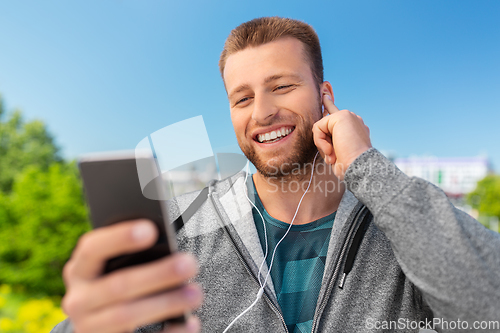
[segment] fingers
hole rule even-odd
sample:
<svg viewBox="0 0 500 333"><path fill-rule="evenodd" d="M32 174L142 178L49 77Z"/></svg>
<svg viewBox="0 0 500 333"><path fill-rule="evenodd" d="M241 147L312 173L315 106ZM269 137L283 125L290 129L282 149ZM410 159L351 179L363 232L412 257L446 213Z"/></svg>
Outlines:
<svg viewBox="0 0 500 333"><path fill-rule="evenodd" d="M322 157L329 163L334 163L336 159L334 152L332 139L332 135L331 131L335 122L334 115L340 111L334 104L329 94L325 94L322 98L324 107L323 118L314 125L313 130L313 136L315 144L321 153Z"/></svg>
<svg viewBox="0 0 500 333"><path fill-rule="evenodd" d="M178 324L169 326L167 329L162 332L163 333L194 333L199 332L201 328L201 324L198 318L194 316L190 316L190 318L188 319L186 324Z"/></svg>
<svg viewBox="0 0 500 333"><path fill-rule="evenodd" d="M81 313L99 308L109 304L121 302L127 302L156 292L173 288L183 284L196 275L198 270L196 261L193 256L183 253L177 253L160 260L138 266L122 269L111 273L83 286L73 293L66 302L70 307L74 303L75 312Z"/></svg>
<svg viewBox="0 0 500 333"><path fill-rule="evenodd" d="M333 154L333 146L331 130L333 127L335 120L335 115L331 115L321 119L314 124L313 129L313 139L316 146L322 153L326 156Z"/></svg>
<svg viewBox="0 0 500 333"><path fill-rule="evenodd" d="M333 114L339 111L340 110L336 107L331 98L328 94L324 94L326 95L323 95L323 99L322 101L326 111L331 114Z"/></svg>
<svg viewBox="0 0 500 333"><path fill-rule="evenodd" d="M76 321L75 332L116 332L131 331L140 326L153 322L158 322L168 318L173 318L179 316L200 306L202 301L202 295L201 290L198 286L193 284L176 290L170 291L128 303L123 303L94 312Z"/></svg>
<svg viewBox="0 0 500 333"><path fill-rule="evenodd" d="M109 259L123 254L136 252L152 246L157 238L158 232L152 221L142 220L134 220L136 221L124 222L94 230L82 236L70 260L65 267L63 274L66 283L75 282L79 280L93 279L101 275L105 262Z"/></svg>
<svg viewBox="0 0 500 333"><path fill-rule="evenodd" d="M347 110L339 110L326 95L324 98L324 104L331 113L331 115L325 117L316 122L313 127L313 136L315 145L321 153L326 163L334 165L334 171L336 175L342 179L345 171L355 158L371 147L370 135L370 131L360 116Z"/></svg>
<svg viewBox="0 0 500 333"><path fill-rule="evenodd" d="M313 139L316 146L321 153L323 158L327 155L330 155L333 151L333 147L332 140L331 136L323 129L326 127L323 123L321 127L318 121L313 127Z"/></svg>
<svg viewBox="0 0 500 333"><path fill-rule="evenodd" d="M120 255L141 251L153 245L158 236L157 228L150 220L133 220L97 229L86 234L81 238L71 258L65 266L63 273L67 291L61 305L71 319L77 333L92 332L117 332L132 331L139 326L175 317L199 307L202 301L202 292L198 285L191 284L186 285L190 279L194 278L198 270L196 260L191 255L179 253L148 263L121 269L102 276L102 270L107 260ZM199 332L199 322L190 325L172 325L167 328L167 332Z"/></svg>
<svg viewBox="0 0 500 333"><path fill-rule="evenodd" d="M323 107L322 113L322 117L326 117L330 115L330 114L327 109L327 107L326 109L323 103L322 105L322 109Z"/></svg>

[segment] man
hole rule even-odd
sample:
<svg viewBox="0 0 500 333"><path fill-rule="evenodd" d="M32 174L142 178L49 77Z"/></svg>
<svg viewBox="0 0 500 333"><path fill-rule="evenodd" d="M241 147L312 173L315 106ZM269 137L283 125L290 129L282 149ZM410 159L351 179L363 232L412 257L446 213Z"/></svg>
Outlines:
<svg viewBox="0 0 500 333"><path fill-rule="evenodd" d="M226 42L219 65L229 99L231 116L240 148L258 170L251 178L244 173L210 184L208 198L178 233L179 249L195 255L181 254L100 277L105 260L120 254L138 251L152 245L157 235L149 221L132 221L90 232L82 237L64 271L67 292L62 305L70 319L55 327L55 332L95 332L128 332L139 326L141 332L222 332L230 325L229 332L368 332L385 330L418 333L419 327L434 320L467 322L470 331L474 321L498 320L500 311L500 237L451 205L442 191L423 180L407 177L371 146L368 129L360 117L349 111L336 109L331 83L324 81L319 40L311 27L299 21L277 18L261 18L243 24L232 31ZM199 194L192 193L174 199L167 204L172 218L179 216ZM195 311L186 325L147 325L185 312ZM184 283L184 288L164 291Z"/></svg>

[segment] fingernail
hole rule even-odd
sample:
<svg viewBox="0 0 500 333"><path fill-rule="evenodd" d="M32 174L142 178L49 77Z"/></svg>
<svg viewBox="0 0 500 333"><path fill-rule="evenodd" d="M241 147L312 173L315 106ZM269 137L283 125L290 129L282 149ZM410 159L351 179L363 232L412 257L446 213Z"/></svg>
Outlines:
<svg viewBox="0 0 500 333"><path fill-rule="evenodd" d="M197 302L201 294L200 290L199 289L192 286L188 286L184 288L183 293L184 297L190 302Z"/></svg>
<svg viewBox="0 0 500 333"><path fill-rule="evenodd" d="M185 275L192 270L192 266L194 265L194 261L192 257L188 255L181 255L181 257L180 257L175 265L175 269L177 273L181 275Z"/></svg>
<svg viewBox="0 0 500 333"><path fill-rule="evenodd" d="M133 227L132 235L135 240L138 241L142 241L151 238L154 234L154 227L152 224L145 222L141 222L141 223Z"/></svg>
<svg viewBox="0 0 500 333"><path fill-rule="evenodd" d="M331 101L332 100L330 95L326 94L328 95L326 95L329 100Z"/></svg>
<svg viewBox="0 0 500 333"><path fill-rule="evenodd" d="M197 321L194 317L190 318L186 325L188 330L191 332L198 332L198 331L200 327L198 320Z"/></svg>

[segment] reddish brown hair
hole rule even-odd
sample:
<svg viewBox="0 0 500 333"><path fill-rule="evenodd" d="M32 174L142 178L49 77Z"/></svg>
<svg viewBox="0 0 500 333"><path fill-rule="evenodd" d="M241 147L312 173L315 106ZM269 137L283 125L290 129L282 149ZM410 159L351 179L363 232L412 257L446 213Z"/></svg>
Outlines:
<svg viewBox="0 0 500 333"><path fill-rule="evenodd" d="M320 45L318 36L312 27L306 23L294 19L275 17L262 17L244 23L232 30L229 36L226 40L219 62L219 67L222 77L227 59L231 55L248 47L253 47L268 43L284 37L292 37L297 39L303 43L306 58L310 65L313 76L319 87L323 82L323 65Z"/></svg>

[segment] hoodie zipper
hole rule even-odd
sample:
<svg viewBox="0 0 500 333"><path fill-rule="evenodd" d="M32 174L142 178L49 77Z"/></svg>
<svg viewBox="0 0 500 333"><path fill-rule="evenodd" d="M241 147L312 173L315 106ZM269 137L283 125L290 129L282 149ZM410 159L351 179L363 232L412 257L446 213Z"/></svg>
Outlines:
<svg viewBox="0 0 500 333"><path fill-rule="evenodd" d="M224 228L230 239L232 244L236 251L238 257L247 271L253 278L258 285L259 283L259 288L261 287L257 277L255 275L251 270L246 262L243 257L241 252L226 226L224 225ZM282 323L286 333L289 333L283 316L278 308L271 300L265 291L264 291L263 295L267 302L278 316ZM216 203L213 197L212 193L209 193L212 203L219 217L223 224L224 224L224 220Z"/></svg>
<svg viewBox="0 0 500 333"><path fill-rule="evenodd" d="M345 258L344 257L347 250L349 242L358 229L361 223L357 223L363 211L367 209L366 206L362 206L356 215L347 236L344 241L342 249L338 260L333 273L328 283L328 287L326 291L325 296L319 306L319 311L317 312L318 316L314 318L311 332L316 332L319 319L325 308L328 301L334 285L333 281L335 281L338 275L341 265Z"/></svg>

